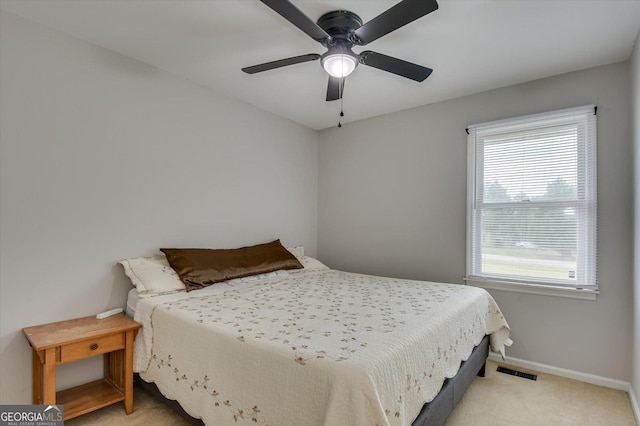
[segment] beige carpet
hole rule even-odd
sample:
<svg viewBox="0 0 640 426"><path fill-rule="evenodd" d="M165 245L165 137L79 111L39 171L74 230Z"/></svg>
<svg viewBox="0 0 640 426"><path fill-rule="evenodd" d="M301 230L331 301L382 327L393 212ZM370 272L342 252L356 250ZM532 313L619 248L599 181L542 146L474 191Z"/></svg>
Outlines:
<svg viewBox="0 0 640 426"><path fill-rule="evenodd" d="M552 425L637 426L632 410L628 395L624 392L540 373L535 381L496 372L497 363L488 361L486 378L476 378L447 422L447 426L505 426ZM65 422L66 426L78 426L85 425L98 426L129 425L136 426L159 425L179 425L186 424L183 419L142 390L135 387L135 411L128 417L124 412L123 404L119 403Z"/></svg>

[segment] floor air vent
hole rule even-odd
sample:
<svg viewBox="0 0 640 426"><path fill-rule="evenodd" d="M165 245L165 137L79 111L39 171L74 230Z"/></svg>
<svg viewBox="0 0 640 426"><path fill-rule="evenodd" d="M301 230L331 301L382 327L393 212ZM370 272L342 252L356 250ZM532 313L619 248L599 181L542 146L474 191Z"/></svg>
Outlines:
<svg viewBox="0 0 640 426"><path fill-rule="evenodd" d="M537 380L537 375L533 374L526 373L511 369L499 366L496 371L503 373L532 380Z"/></svg>

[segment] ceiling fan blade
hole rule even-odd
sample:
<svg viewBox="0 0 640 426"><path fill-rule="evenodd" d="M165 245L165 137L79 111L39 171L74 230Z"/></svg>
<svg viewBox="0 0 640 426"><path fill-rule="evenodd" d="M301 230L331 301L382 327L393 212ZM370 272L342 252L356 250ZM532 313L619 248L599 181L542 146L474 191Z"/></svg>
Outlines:
<svg viewBox="0 0 640 426"><path fill-rule="evenodd" d="M360 54L360 61L362 64L376 68L404 77L420 82L424 81L432 72L432 69L399 59L371 51L365 51Z"/></svg>
<svg viewBox="0 0 640 426"><path fill-rule="evenodd" d="M329 76L327 91L326 101L332 101L341 99L344 92L344 84L345 78L340 78Z"/></svg>
<svg viewBox="0 0 640 426"><path fill-rule="evenodd" d="M366 23L359 28L354 32L355 38L354 43L361 45L367 44L405 25L438 9L438 5L436 0L403 0L397 4Z"/></svg>
<svg viewBox="0 0 640 426"><path fill-rule="evenodd" d="M245 73L252 74L282 67L296 64L311 61L317 60L322 56L318 54L305 54L307 55L302 55L274 61L248 67L242 68Z"/></svg>
<svg viewBox="0 0 640 426"><path fill-rule="evenodd" d="M304 32L316 41L321 42L331 40L331 36L327 33L294 5L290 1L284 0L259 0Z"/></svg>

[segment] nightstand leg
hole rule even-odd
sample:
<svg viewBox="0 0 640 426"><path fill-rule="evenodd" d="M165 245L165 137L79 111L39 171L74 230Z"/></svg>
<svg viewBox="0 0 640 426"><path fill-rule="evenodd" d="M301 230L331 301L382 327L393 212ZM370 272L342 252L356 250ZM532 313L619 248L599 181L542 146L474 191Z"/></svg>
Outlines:
<svg viewBox="0 0 640 426"><path fill-rule="evenodd" d="M42 405L43 381L43 372L42 363L39 354L32 348L32 404L37 405Z"/></svg>
<svg viewBox="0 0 640 426"><path fill-rule="evenodd" d="M130 415L133 411L133 353L134 339L136 332L132 330L126 332L125 353L124 380L125 412Z"/></svg>
<svg viewBox="0 0 640 426"><path fill-rule="evenodd" d="M45 349L44 379L44 399L43 404L50 405L56 405L56 379L55 375L56 357L55 359L56 352L56 348Z"/></svg>

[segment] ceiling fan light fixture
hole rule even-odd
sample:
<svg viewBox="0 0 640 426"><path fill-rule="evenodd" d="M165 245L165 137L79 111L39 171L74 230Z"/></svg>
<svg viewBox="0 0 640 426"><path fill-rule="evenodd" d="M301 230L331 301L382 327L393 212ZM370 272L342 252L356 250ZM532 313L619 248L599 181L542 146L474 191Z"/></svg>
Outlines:
<svg viewBox="0 0 640 426"><path fill-rule="evenodd" d="M338 78L344 78L353 72L358 63L354 57L340 53L325 56L321 62L322 66L329 75Z"/></svg>
<svg viewBox="0 0 640 426"><path fill-rule="evenodd" d="M321 57L321 65L326 72L333 77L338 78L343 78L352 73L359 63L359 56L352 52L349 45L342 40L336 40L336 44L330 47L328 51L323 55Z"/></svg>

